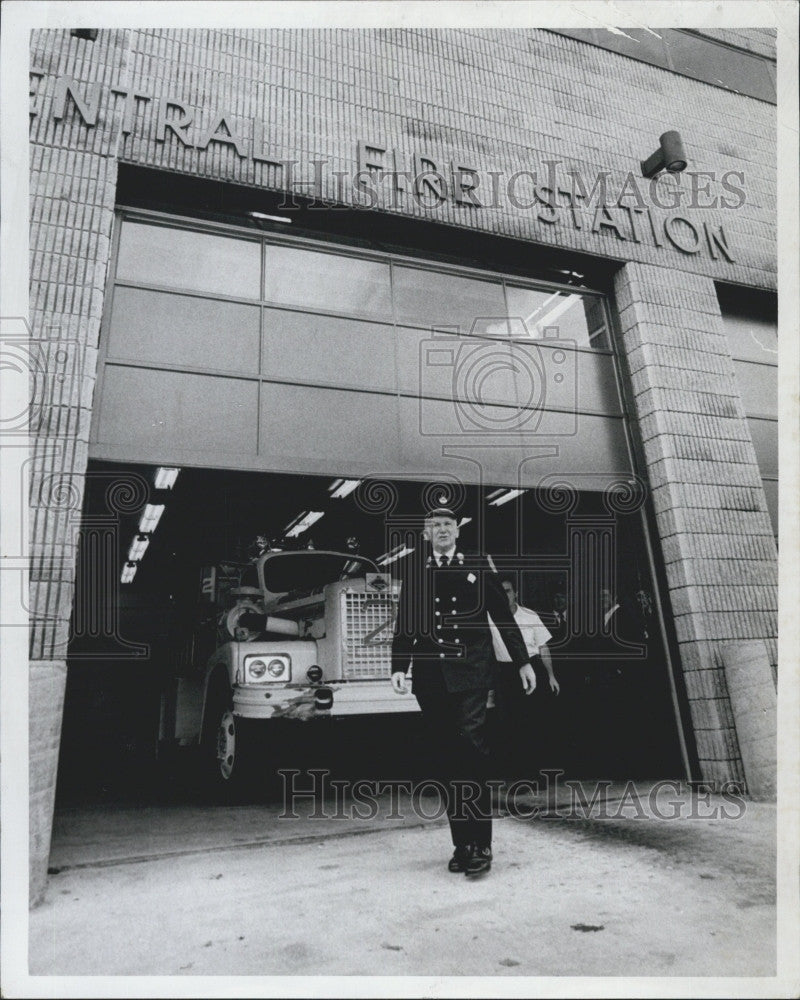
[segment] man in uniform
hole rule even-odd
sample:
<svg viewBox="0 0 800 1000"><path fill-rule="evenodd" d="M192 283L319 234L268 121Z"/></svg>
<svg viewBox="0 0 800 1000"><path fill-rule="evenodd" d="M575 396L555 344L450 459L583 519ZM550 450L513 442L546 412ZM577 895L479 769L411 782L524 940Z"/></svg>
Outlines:
<svg viewBox="0 0 800 1000"><path fill-rule="evenodd" d="M486 783L489 754L486 714L487 695L493 681L495 660L488 614L498 628L512 659L506 668L518 675L520 686L530 695L535 686L535 676L523 638L513 617L498 576L484 555L466 555L456 549L459 532L457 515L450 508L436 508L426 517L423 534L433 550L427 559L410 557L406 562L392 647L392 686L397 693L405 693L408 669L413 663L412 687L438 752L440 766L447 781L447 810L454 850L448 870L477 876L491 869L491 797Z"/></svg>

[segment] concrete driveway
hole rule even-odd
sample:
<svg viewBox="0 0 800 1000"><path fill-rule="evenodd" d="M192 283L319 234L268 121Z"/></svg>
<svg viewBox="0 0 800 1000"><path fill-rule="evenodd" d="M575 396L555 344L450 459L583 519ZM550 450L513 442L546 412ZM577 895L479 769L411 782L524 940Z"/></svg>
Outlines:
<svg viewBox="0 0 800 1000"><path fill-rule="evenodd" d="M474 882L445 870L451 848L444 820L388 819L388 809L372 820L308 818L279 820L280 806L268 803L233 807L82 807L64 811L57 818L51 862L54 870L44 903L30 914L30 971L31 975L303 976L774 976L776 972L775 806L749 802L740 818L697 818L690 795L682 794L679 819L656 819L643 791L643 809L626 810L630 818L524 818L508 814L496 822L494 869ZM720 797L712 797L703 811L728 806ZM607 805L619 804L620 788L607 792Z"/></svg>

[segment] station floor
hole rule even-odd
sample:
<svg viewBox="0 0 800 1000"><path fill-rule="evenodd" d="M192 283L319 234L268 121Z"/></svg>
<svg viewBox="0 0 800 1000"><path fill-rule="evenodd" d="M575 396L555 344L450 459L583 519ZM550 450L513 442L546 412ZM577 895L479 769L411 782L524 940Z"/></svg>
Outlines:
<svg viewBox="0 0 800 1000"><path fill-rule="evenodd" d="M60 993L51 977L113 976L224 977L225 985L251 983L229 977L326 976L518 977L772 977L776 975L776 807L772 804L694 796L639 784L634 797L620 785L604 789L592 810L561 788L549 804L526 793L505 806L495 824L493 869L475 881L445 870L451 849L446 821L437 814L438 796L419 798L377 796L377 815L360 819L349 800L299 801L290 819L279 801L234 806L103 804L63 807L56 816L50 863L51 873L44 901L29 914L29 973L42 996Z"/></svg>

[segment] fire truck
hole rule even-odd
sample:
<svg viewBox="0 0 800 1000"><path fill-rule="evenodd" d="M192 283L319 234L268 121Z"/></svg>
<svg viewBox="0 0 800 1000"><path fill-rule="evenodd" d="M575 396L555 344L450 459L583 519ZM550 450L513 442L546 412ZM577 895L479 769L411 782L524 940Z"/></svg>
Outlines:
<svg viewBox="0 0 800 1000"><path fill-rule="evenodd" d="M246 564L229 563L204 569L202 587L206 610L196 621L186 667L172 681L162 700L160 731L161 746L199 746L204 778L217 791L241 786L255 770L269 768L269 762L259 759L264 742L257 737L276 720L312 723L323 718L413 712L419 709L412 694L398 695L391 689L391 640L400 585L365 557L334 551L267 551Z"/></svg>

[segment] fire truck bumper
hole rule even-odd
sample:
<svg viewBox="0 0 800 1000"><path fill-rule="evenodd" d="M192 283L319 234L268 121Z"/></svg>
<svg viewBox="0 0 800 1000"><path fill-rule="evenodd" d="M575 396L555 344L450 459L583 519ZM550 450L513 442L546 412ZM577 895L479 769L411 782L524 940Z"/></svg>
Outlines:
<svg viewBox="0 0 800 1000"><path fill-rule="evenodd" d="M233 709L235 715L250 719L292 719L303 721L318 718L412 712L418 710L418 703L412 694L398 695L392 689L388 680L376 681L335 682L330 684L295 686L273 689L255 685L236 685L233 690Z"/></svg>

